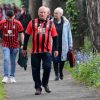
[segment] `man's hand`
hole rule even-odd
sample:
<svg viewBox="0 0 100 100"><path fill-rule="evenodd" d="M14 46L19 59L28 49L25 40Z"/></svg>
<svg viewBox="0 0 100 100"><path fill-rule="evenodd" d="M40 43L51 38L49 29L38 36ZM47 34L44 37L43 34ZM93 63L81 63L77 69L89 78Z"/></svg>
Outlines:
<svg viewBox="0 0 100 100"><path fill-rule="evenodd" d="M21 14L25 14L23 13L25 12L22 8L21 13Z"/></svg>
<svg viewBox="0 0 100 100"><path fill-rule="evenodd" d="M54 57L57 57L58 55L58 51L54 51Z"/></svg>
<svg viewBox="0 0 100 100"><path fill-rule="evenodd" d="M23 49L23 45L21 45L20 48Z"/></svg>

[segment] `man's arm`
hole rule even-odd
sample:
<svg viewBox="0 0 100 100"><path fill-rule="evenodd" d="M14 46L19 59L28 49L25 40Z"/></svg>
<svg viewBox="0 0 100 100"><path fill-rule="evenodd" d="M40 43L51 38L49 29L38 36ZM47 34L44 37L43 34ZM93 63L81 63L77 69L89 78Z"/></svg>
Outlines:
<svg viewBox="0 0 100 100"><path fill-rule="evenodd" d="M25 36L23 46L23 50L27 50L28 41L30 36L29 34L25 34Z"/></svg>
<svg viewBox="0 0 100 100"><path fill-rule="evenodd" d="M53 36L53 43L54 55L56 58L58 55L58 40L56 35L54 38Z"/></svg>
<svg viewBox="0 0 100 100"><path fill-rule="evenodd" d="M21 47L23 45L24 41L24 33L22 32L20 33L20 37Z"/></svg>
<svg viewBox="0 0 100 100"><path fill-rule="evenodd" d="M23 47L22 53L24 57L25 56L27 55L27 46L30 35L29 34L25 34Z"/></svg>
<svg viewBox="0 0 100 100"><path fill-rule="evenodd" d="M0 29L0 38L2 38L2 33Z"/></svg>
<svg viewBox="0 0 100 100"><path fill-rule="evenodd" d="M57 51L58 49L58 40L56 35L54 38L53 36L53 47L54 51Z"/></svg>

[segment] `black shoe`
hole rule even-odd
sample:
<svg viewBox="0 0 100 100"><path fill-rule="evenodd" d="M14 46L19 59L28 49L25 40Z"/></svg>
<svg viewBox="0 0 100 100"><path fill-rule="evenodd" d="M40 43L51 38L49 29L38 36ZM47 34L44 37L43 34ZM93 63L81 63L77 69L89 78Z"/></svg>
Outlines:
<svg viewBox="0 0 100 100"><path fill-rule="evenodd" d="M63 80L63 76L60 76L60 79Z"/></svg>
<svg viewBox="0 0 100 100"><path fill-rule="evenodd" d="M40 95L42 90L43 89L38 89L40 88L36 89L35 95Z"/></svg>
<svg viewBox="0 0 100 100"><path fill-rule="evenodd" d="M59 80L59 77L57 75L54 80L57 81Z"/></svg>
<svg viewBox="0 0 100 100"><path fill-rule="evenodd" d="M51 91L48 86L49 85L45 86L44 87L45 91L48 93L52 92Z"/></svg>
<svg viewBox="0 0 100 100"><path fill-rule="evenodd" d="M60 73L60 79L63 80L63 73Z"/></svg>

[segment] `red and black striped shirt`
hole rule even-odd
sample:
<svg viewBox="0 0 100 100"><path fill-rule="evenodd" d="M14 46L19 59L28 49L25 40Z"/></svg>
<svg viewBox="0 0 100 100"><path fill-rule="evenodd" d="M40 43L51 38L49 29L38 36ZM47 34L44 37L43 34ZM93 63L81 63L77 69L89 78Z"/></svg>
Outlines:
<svg viewBox="0 0 100 100"><path fill-rule="evenodd" d="M29 22L28 27L27 25L26 33L33 36L32 45L32 53L37 53L50 52L51 54L52 50L52 37L58 36L57 35L56 29L54 23L49 20L50 21L42 21L38 19L34 19L34 20Z"/></svg>
<svg viewBox="0 0 100 100"><path fill-rule="evenodd" d="M19 21L15 19L14 19L10 21L7 21L6 19L1 21L0 22L0 30L2 34L2 47L14 48L18 48L19 44L18 39L18 34L22 32L23 32L24 29L23 28L22 24L19 22L21 21Z"/></svg>

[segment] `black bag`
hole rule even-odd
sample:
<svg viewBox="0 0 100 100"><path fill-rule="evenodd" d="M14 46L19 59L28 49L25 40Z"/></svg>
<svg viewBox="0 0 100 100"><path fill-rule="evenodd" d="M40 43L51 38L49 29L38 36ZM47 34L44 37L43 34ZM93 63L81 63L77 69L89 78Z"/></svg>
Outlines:
<svg viewBox="0 0 100 100"><path fill-rule="evenodd" d="M25 58L22 53L22 49L19 49L19 54L17 63L21 66L19 67L21 67L23 68L23 66L25 71L27 68L27 64L28 58L26 54Z"/></svg>

